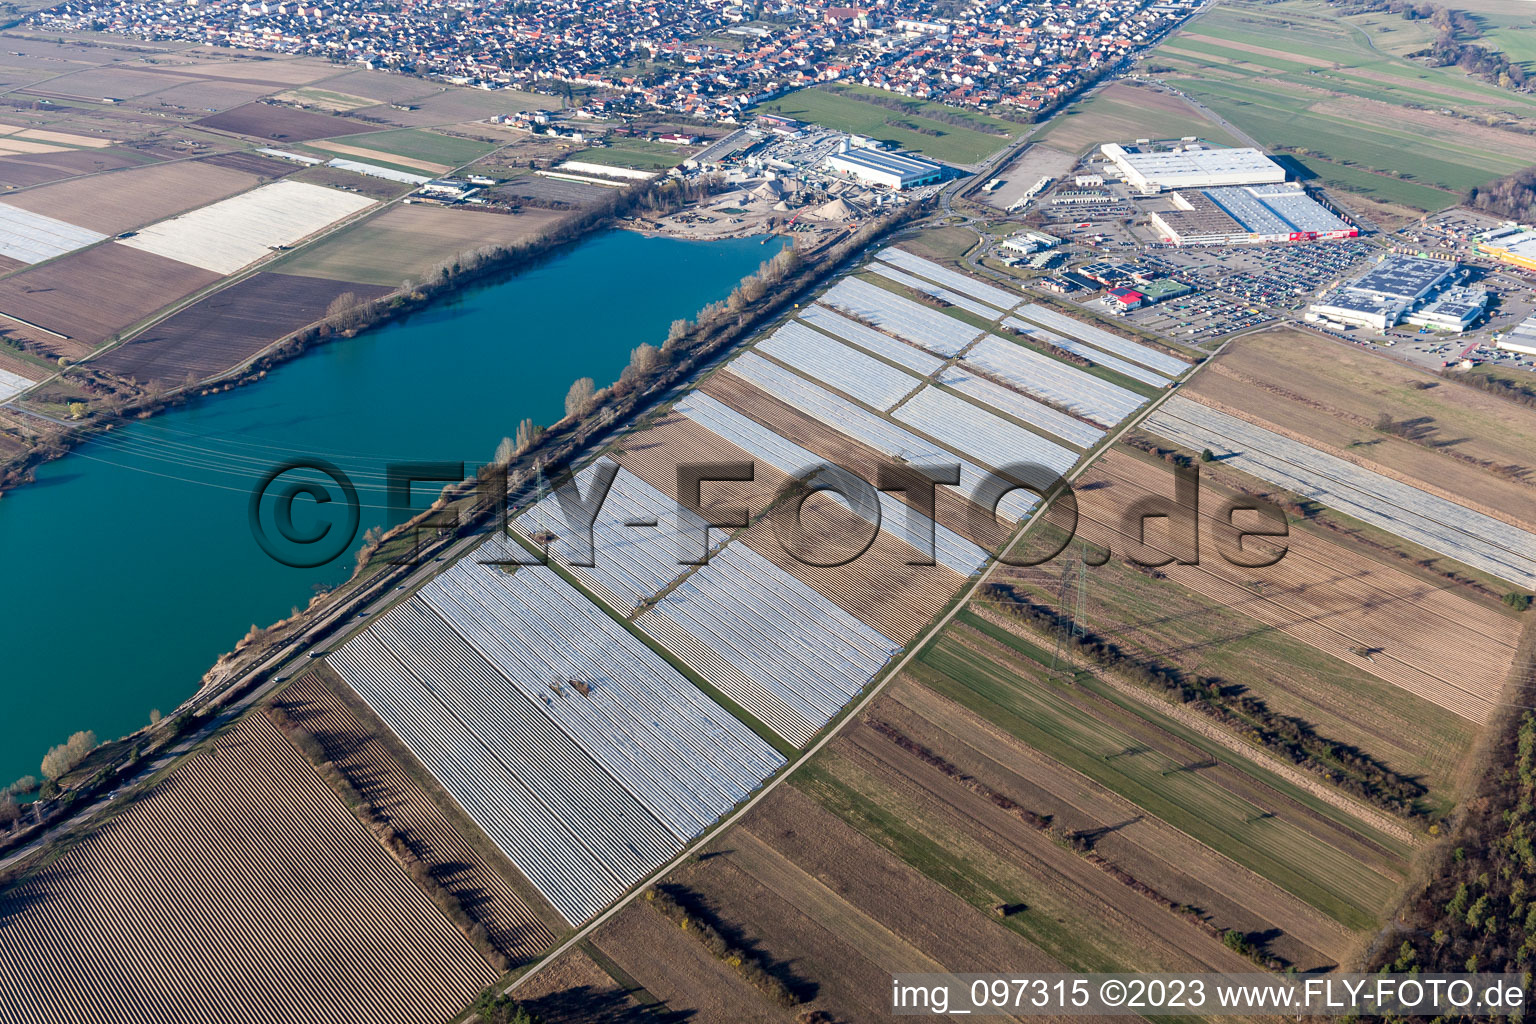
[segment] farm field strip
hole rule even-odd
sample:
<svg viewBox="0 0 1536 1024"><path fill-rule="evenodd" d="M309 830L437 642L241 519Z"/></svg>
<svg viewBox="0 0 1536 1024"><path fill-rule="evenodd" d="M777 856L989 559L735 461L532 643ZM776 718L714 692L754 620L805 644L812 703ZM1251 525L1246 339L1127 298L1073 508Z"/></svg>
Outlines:
<svg viewBox="0 0 1536 1024"><path fill-rule="evenodd" d="M889 247L878 253L878 259L896 266L953 290L980 300L1000 310L1010 310L1024 301L1024 296L974 278L898 248ZM997 312L982 313L990 319L997 319Z"/></svg>
<svg viewBox="0 0 1536 1024"><path fill-rule="evenodd" d="M1097 348L1151 368L1168 377L1177 377L1190 368L1189 362L1067 316L1036 302L1018 309L1018 315L1036 323L1087 343Z"/></svg>
<svg viewBox="0 0 1536 1024"><path fill-rule="evenodd" d="M1150 417L1145 428L1196 451L1209 448L1228 465L1346 513L1366 523L1520 586L1536 588L1536 536L1503 522L1195 402L1176 396Z"/></svg>
<svg viewBox="0 0 1536 1024"><path fill-rule="evenodd" d="M819 383L832 387L871 407L887 411L921 384L920 379L845 344L835 341L795 321L790 321L754 346L755 351L769 356Z"/></svg>
<svg viewBox="0 0 1536 1024"><path fill-rule="evenodd" d="M988 481L988 473L952 452L811 383L777 368L749 352L734 360L726 367L731 373L805 414L889 457L902 459L910 463L961 464L960 491L970 498ZM1015 491L1004 497L998 512L1015 520L1021 519L1035 503L1034 497ZM758 381L740 371L745 368L750 372L768 367L755 375Z"/></svg>
<svg viewBox="0 0 1536 1024"><path fill-rule="evenodd" d="M904 367L922 376L928 376L943 366L946 360L846 317L824 306L815 305L801 311L800 319L842 340Z"/></svg>
<svg viewBox="0 0 1536 1024"><path fill-rule="evenodd" d="M557 743L541 750L538 732L528 734L529 722L520 722L496 746L505 750L531 746L535 759L528 770L519 772L520 761L503 759L460 718L448 712L440 697L401 664L414 654L406 645L387 646L379 637L365 631L329 659L340 676L359 694L483 831L562 916L573 925L587 920L628 888L620 868L601 855L609 835L647 826L645 809L611 780L594 782L579 771L580 759L565 769L565 775L583 784L584 801L606 808L609 817L590 838L580 818L570 818L562 804L549 804L531 787L547 781L552 786L563 781L560 761L549 756L562 750ZM442 679L460 670L452 661L421 669L429 678ZM443 657L444 648L428 648L431 656ZM631 846L625 850L627 860L640 853ZM662 857L676 851L669 843Z"/></svg>
<svg viewBox="0 0 1536 1024"><path fill-rule="evenodd" d="M221 274L231 274L271 253L273 247L291 244L373 204L371 199L333 189L292 181L279 181L147 227L117 243Z"/></svg>
<svg viewBox="0 0 1536 1024"><path fill-rule="evenodd" d="M1228 788L1218 775L1192 769L1078 703L1087 698L1020 675L1021 665L1006 657L994 661L996 644L973 650L952 634L924 655L916 678L996 723L1033 748L1124 798L1350 927L1366 927L1392 894L1394 881L1290 820Z"/></svg>
<svg viewBox="0 0 1536 1024"><path fill-rule="evenodd" d="M754 790L784 759L618 623L549 570L534 566L509 574L496 567L461 561L438 577L419 594L510 682L505 692L535 704L615 776L644 797L679 837L692 836ZM493 536L482 552L507 557L515 544ZM588 688L584 695L572 680Z"/></svg>
<svg viewBox="0 0 1536 1024"><path fill-rule="evenodd" d="M693 393L677 404L676 409L701 426L791 476L827 463L814 454L707 394ZM891 491L881 491L878 526L921 551L931 530L935 560L964 576L969 576L984 566L989 557L986 551L959 534L901 502ZM846 503L848 512L870 522L875 520L855 503Z"/></svg>
<svg viewBox="0 0 1536 1024"><path fill-rule="evenodd" d="M106 235L56 218L36 213L5 203L0 203L0 255L27 264L36 264L104 240Z"/></svg>
<svg viewBox="0 0 1536 1024"><path fill-rule="evenodd" d="M628 614L653 597L688 569L678 561L678 543L681 536L701 534L707 527L703 519L623 468L619 468L592 525L591 567L571 564L573 559L584 555L585 537L577 545L568 534L568 525L557 495L551 492L512 520L512 526L529 539L542 532L555 536L549 547L551 555L606 602ZM592 497L593 479L601 463L595 463L579 472L574 482L584 499ZM625 524L655 520L658 527L642 531Z"/></svg>
<svg viewBox="0 0 1536 1024"><path fill-rule="evenodd" d="M1091 448L1106 436L1106 431L1061 412L1054 408L957 365L946 369L938 378L939 383L1018 420L1028 423L1081 448Z"/></svg>
<svg viewBox="0 0 1536 1024"><path fill-rule="evenodd" d="M896 419L923 430L963 454L995 469L1021 463L1044 467L1062 475L1078 461L1078 453L1015 424L939 388L928 386L908 400L893 414Z"/></svg>
<svg viewBox="0 0 1536 1024"><path fill-rule="evenodd" d="M878 262L868 264L866 270L885 279L940 300L945 303L966 310L987 320L996 320L1001 312L984 303L916 277L897 267Z"/></svg>
<svg viewBox="0 0 1536 1024"><path fill-rule="evenodd" d="M952 358L982 333L981 329L855 277L846 277L821 296L821 303L845 310L856 317L935 353Z"/></svg>
<svg viewBox="0 0 1536 1024"><path fill-rule="evenodd" d="M554 937L535 911L504 877L502 869L488 862L401 764L370 727L364 727L354 712L318 673L309 673L284 690L282 696L292 715L310 732L338 742L345 752L337 760L367 798L387 808L391 821L438 866L459 866L446 881L454 891L475 896L475 918L487 927L498 946L516 958L533 958L553 945Z"/></svg>
<svg viewBox="0 0 1536 1024"><path fill-rule="evenodd" d="M0 368L0 402L6 401L33 386L36 382L16 373Z"/></svg>
<svg viewBox="0 0 1536 1024"><path fill-rule="evenodd" d="M1198 566L1168 564L1159 571L1181 585L1474 722L1486 723L1514 658L1519 632L1510 621L1459 597L1304 534L1289 543L1283 560L1262 570L1246 570L1219 560L1203 559ZM1160 470L1119 453L1111 453L1095 465L1096 478L1127 487L1127 496L1119 501L1116 486L1095 492L1102 496L1085 506L1083 515L1105 533L1104 539L1118 550L1140 539L1120 534L1132 500L1157 492ZM1206 510L1201 516L1212 529L1218 517Z"/></svg>
<svg viewBox="0 0 1536 1024"><path fill-rule="evenodd" d="M743 694L743 706L784 707L788 712L773 715L786 726L783 736L800 745L832 718L901 647L812 589L738 542L729 545L665 596L636 623L666 645L683 647L673 652L702 673L704 665L694 665L689 655L692 645L707 649L735 670L716 684L736 701L735 690ZM815 631L804 628L807 622L817 623Z"/></svg>
<svg viewBox="0 0 1536 1024"><path fill-rule="evenodd" d="M0 1015L13 1024L42 1024L62 1020L109 1020L126 1024L179 1024L214 1020L253 1024L325 1019L343 1024L413 1024L427 1016L447 1020L497 975L265 717L256 713L220 735L217 747L192 756L166 780L8 895L0 943ZM49 907L45 915L23 909L33 901Z"/></svg>
<svg viewBox="0 0 1536 1024"><path fill-rule="evenodd" d="M1004 321L1004 326L1023 332L1035 340L1069 352L1142 383L1161 388L1171 386L1173 382L1165 376L1155 371L1103 352L1084 343L1058 334L1015 317L1011 317Z"/></svg>
<svg viewBox="0 0 1536 1024"><path fill-rule="evenodd" d="M1086 418L1103 427L1112 427L1136 411L1147 399L1141 395L1103 380L1069 365L994 335L987 335L963 357L962 362L1025 392Z"/></svg>

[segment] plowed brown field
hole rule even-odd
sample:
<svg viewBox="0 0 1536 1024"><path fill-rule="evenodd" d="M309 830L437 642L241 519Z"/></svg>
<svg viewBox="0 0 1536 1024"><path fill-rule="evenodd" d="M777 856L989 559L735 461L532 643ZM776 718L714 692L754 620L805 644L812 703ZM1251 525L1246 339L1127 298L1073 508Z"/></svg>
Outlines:
<svg viewBox="0 0 1536 1024"><path fill-rule="evenodd" d="M252 714L52 864L5 896L0 934L0 1006L8 1023L49 1024L62 1020L108 1024L167 1024L204 1021L380 1024L451 1020L495 975L488 965L262 714Z"/></svg>

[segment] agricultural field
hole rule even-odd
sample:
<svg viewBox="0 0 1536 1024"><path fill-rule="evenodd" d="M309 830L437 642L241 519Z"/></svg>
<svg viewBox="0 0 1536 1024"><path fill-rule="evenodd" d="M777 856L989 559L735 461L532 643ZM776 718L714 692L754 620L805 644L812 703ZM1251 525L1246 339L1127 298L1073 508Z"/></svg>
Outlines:
<svg viewBox="0 0 1536 1024"><path fill-rule="evenodd" d="M299 142L365 133L375 129L367 123L280 105L257 103L250 103L194 122L205 128L272 142Z"/></svg>
<svg viewBox="0 0 1536 1024"><path fill-rule="evenodd" d="M1147 430L1194 452L1210 451L1224 467L1244 472L1301 497L1331 507L1363 523L1528 591L1536 585L1536 534L1450 498L1375 471L1229 414L1177 395L1145 420Z"/></svg>
<svg viewBox="0 0 1536 1024"><path fill-rule="evenodd" d="M570 159L582 162L647 171L667 169L681 163L698 149L693 147L650 142L642 139L618 139L605 146L584 149L570 155Z"/></svg>
<svg viewBox="0 0 1536 1024"><path fill-rule="evenodd" d="M1216 523L1228 492L1206 480L1198 515L1202 557L1198 565L1167 564L1154 571L1127 564L1119 557L1089 571L1083 626L1146 658L1237 685L1280 712L1312 724L1321 734L1367 752L1401 775L1423 779L1433 808L1444 811L1458 795L1458 773L1477 727L1485 723L1512 666L1519 635L1519 618L1497 605L1433 585L1413 574L1306 526L1291 529L1284 558L1272 568L1243 568L1227 560ZM1080 478L1077 538L1085 546L1154 561L1185 549L1171 544L1165 529L1149 524L1146 545L1127 525L1131 503L1174 492L1168 465L1122 445L1106 453ZM999 570L995 578L1020 590L1038 605L1056 607L1062 567L1049 563L1035 568Z"/></svg>
<svg viewBox="0 0 1536 1024"><path fill-rule="evenodd" d="M379 160L431 175L441 175L484 156L493 144L416 129L399 129L391 131L347 135L344 142L318 141L310 143L311 147L365 160Z"/></svg>
<svg viewBox="0 0 1536 1024"><path fill-rule="evenodd" d="M332 303L348 292L361 302L386 293L388 288L264 271L216 292L160 322L98 359L99 365L121 377L175 387L232 369L285 336L327 315Z"/></svg>
<svg viewBox="0 0 1536 1024"><path fill-rule="evenodd" d="M179 299L216 282L222 275L118 243L105 243L74 253L50 263L0 280L0 314L63 336L59 354L78 360L116 333Z"/></svg>
<svg viewBox="0 0 1536 1024"><path fill-rule="evenodd" d="M381 722L330 669L322 666L282 690L279 701L291 720L315 736L365 800L388 813L391 825L408 840L424 861L439 867L434 873L445 888L471 910L476 921L486 927L492 942L518 964L546 952L563 926L553 911L481 834Z"/></svg>
<svg viewBox="0 0 1536 1024"><path fill-rule="evenodd" d="M286 179L151 225L122 240L119 244L224 275L231 274L269 255L273 249L288 246L372 205L369 198Z"/></svg>
<svg viewBox="0 0 1536 1024"><path fill-rule="evenodd" d="M1388 201L1431 211L1453 204L1463 191L1536 162L1536 143L1528 134L1493 126L1507 118L1526 124L1536 121L1536 99L1467 76L1455 68L1433 68L1376 48L1371 31L1339 18L1326 6L1307 0L1261 5L1240 0L1203 15L1170 38L1146 59L1161 68L1160 80L1199 101L1265 146L1289 152L1324 181Z"/></svg>
<svg viewBox="0 0 1536 1024"><path fill-rule="evenodd" d="M1074 158L1104 142L1132 140L1138 138L1181 138L1192 135L1225 145L1238 145L1241 141L1179 96L1137 83L1114 82L1058 114L1034 138ZM1038 174L1011 166L1005 173L1027 180L1016 182L1026 188L1041 176L1060 176L1047 169ZM1070 161L1061 170L1071 169Z"/></svg>
<svg viewBox="0 0 1536 1024"><path fill-rule="evenodd" d="M895 110L869 102L870 98L890 99L891 94L856 85L810 87L758 105L755 110L812 122L828 128L895 141L901 148L914 150L937 161L963 166L976 164L1000 150L1029 127L981 115L959 112L950 107L913 100L906 102L909 109ZM965 121L966 125L935 120L925 114L938 111Z"/></svg>
<svg viewBox="0 0 1536 1024"><path fill-rule="evenodd" d="M330 665L353 687L565 919L575 925L590 918L752 791L784 762L781 756L549 568L527 567L510 574L494 563L517 558L514 542L494 538L471 559L457 563L331 656Z"/></svg>
<svg viewBox="0 0 1536 1024"><path fill-rule="evenodd" d="M32 1024L82 1016L136 1022L319 1020L414 1024L426 1015L448 1020L496 976L482 957L263 715L250 714L51 863L4 895L0 999L7 1021Z"/></svg>
<svg viewBox="0 0 1536 1024"><path fill-rule="evenodd" d="M327 278L395 288L405 279L421 279L466 253L490 246L507 246L534 237L563 216L558 212L530 208L510 214L412 204L397 205L278 263L275 268L286 274Z"/></svg>
<svg viewBox="0 0 1536 1024"><path fill-rule="evenodd" d="M204 161L192 161L157 164L46 185L5 195L5 205L64 220L95 231L115 235L251 189L259 183L259 177L246 171Z"/></svg>
<svg viewBox="0 0 1536 1024"><path fill-rule="evenodd" d="M1231 345L1191 382L1188 393L1219 409L1239 410L1285 433L1373 469L1398 477L1536 531L1536 514L1529 508L1530 478L1536 470L1531 454L1536 448L1536 416L1527 409L1470 386L1348 346L1337 345L1306 331L1279 329L1248 336ZM1305 379L1298 382L1295 366L1307 366Z"/></svg>

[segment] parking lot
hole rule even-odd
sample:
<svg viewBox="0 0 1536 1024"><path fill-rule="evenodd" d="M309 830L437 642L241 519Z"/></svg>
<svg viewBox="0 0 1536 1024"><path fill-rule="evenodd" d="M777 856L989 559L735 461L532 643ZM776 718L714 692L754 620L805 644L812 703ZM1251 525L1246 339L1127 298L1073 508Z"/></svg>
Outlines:
<svg viewBox="0 0 1536 1024"><path fill-rule="evenodd" d="M1223 296L1209 293L1198 293L1177 298L1125 314L1127 323L1185 345L1206 346L1232 333L1273 321L1274 317L1261 309L1239 304Z"/></svg>

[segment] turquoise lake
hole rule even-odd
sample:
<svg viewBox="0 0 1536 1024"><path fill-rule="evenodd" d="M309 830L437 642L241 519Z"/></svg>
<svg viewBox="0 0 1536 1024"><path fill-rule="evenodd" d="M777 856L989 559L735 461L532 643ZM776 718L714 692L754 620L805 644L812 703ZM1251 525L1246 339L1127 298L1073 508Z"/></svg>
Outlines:
<svg viewBox="0 0 1536 1024"><path fill-rule="evenodd" d="M260 381L120 429L37 471L37 481L0 499L0 555L6 568L0 611L5 654L0 732L0 782L37 771L44 750L81 728L106 740L146 724L152 707L168 713L194 692L204 672L254 624L268 625L308 602L317 585L335 585L349 576L364 529L385 521L384 473L390 462L440 460L484 463L524 417L546 425L561 418L568 384L589 375L601 386L618 377L635 345L661 343L671 322L721 298L783 244L755 238L695 243L615 231L592 237L515 276L478 287L406 320L310 352ZM315 457L333 462L355 482L363 509L356 538L338 558L317 568L293 569L271 559L253 539L248 512L251 490L284 460ZM316 528L316 509L303 498L294 505L297 528ZM428 502L440 485L417 490Z"/></svg>

